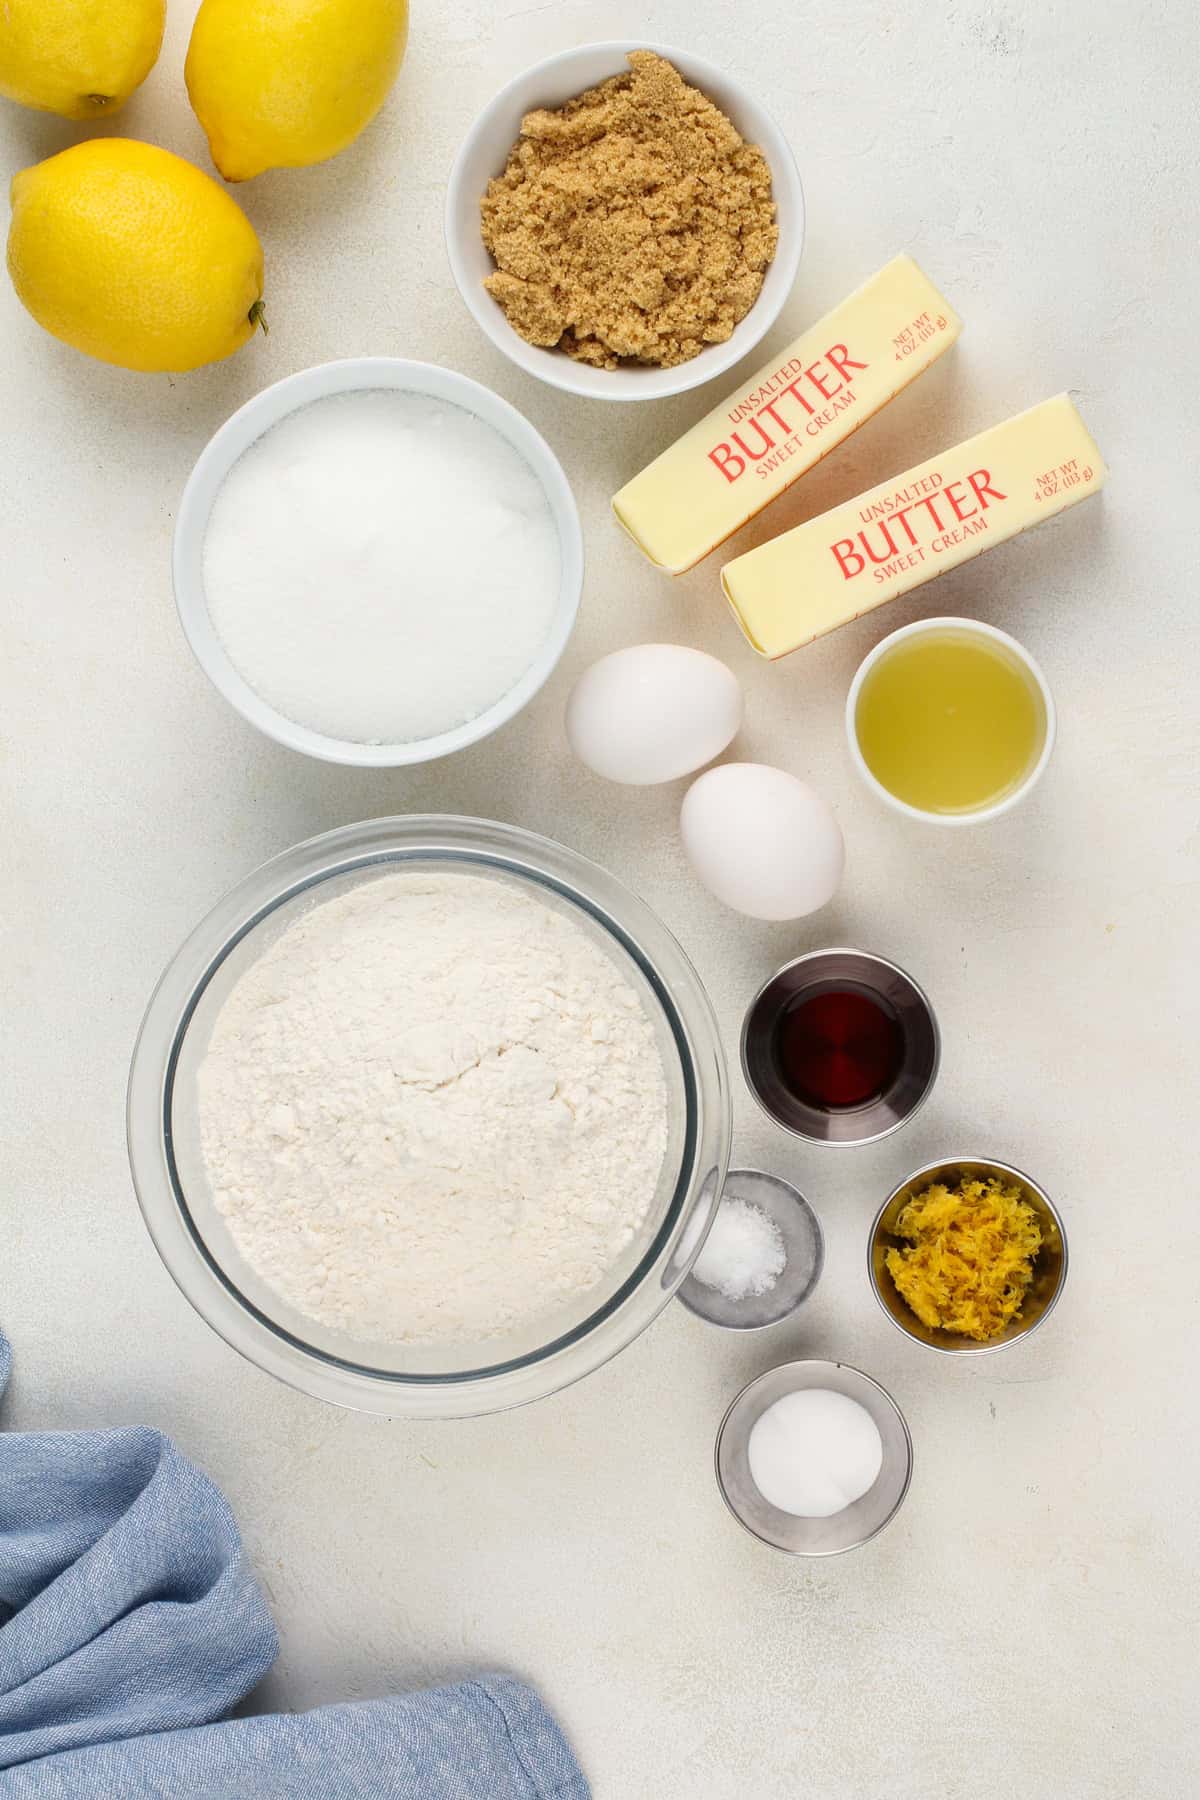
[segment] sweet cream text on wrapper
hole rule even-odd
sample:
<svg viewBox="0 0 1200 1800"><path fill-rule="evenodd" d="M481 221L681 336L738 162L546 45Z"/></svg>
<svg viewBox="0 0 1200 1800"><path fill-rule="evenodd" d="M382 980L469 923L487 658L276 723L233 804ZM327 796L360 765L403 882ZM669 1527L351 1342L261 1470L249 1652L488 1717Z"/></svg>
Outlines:
<svg viewBox="0 0 1200 1800"><path fill-rule="evenodd" d="M731 561L721 571L722 587L750 643L764 656L776 659L1097 492L1107 474L1097 448L1069 397L1063 393Z"/></svg>
<svg viewBox="0 0 1200 1800"><path fill-rule="evenodd" d="M959 319L911 258L901 255L750 379L744 388L708 415L622 489L612 503L617 519L650 560L675 575L691 567L839 444L949 348L962 328Z"/></svg>

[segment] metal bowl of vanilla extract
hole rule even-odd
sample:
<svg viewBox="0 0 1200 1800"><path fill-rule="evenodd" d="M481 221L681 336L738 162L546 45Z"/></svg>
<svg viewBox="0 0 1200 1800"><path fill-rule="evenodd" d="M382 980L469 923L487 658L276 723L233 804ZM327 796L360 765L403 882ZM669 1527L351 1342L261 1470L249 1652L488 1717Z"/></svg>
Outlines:
<svg viewBox="0 0 1200 1800"><path fill-rule="evenodd" d="M940 1063L940 1035L932 1006L922 988L903 968L879 956L847 947L808 952L783 966L762 987L747 1010L741 1041L742 1068L749 1088L764 1112L776 1123L808 1142L848 1147L874 1143L898 1130L914 1116L932 1091Z"/></svg>

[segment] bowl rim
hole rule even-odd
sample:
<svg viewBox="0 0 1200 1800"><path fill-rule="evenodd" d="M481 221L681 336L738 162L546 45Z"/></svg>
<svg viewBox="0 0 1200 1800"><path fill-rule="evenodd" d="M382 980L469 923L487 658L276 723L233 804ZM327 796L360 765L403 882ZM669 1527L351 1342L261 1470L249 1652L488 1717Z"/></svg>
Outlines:
<svg viewBox="0 0 1200 1800"><path fill-rule="evenodd" d="M225 893L184 938L153 989L133 1050L126 1096L127 1147L136 1200L159 1257L187 1301L213 1331L248 1361L312 1397L387 1416L450 1418L500 1411L544 1397L592 1372L634 1340L668 1304L685 1278L716 1211L729 1158L732 1121L727 1071L715 1013L698 974L673 934L650 907L604 868L556 841L501 822L444 814L416 814L364 821L310 837L258 866ZM224 957L259 919L313 883L361 868L448 850L554 889L605 929L648 978L678 1051L689 1112L673 1199L639 1265L607 1300L541 1350L473 1371L428 1375L367 1368L295 1338L284 1325L267 1319L204 1252L173 1179L169 1102L175 1059L198 998Z"/></svg>
<svg viewBox="0 0 1200 1800"><path fill-rule="evenodd" d="M718 1488L726 1508L739 1525L756 1541L779 1553L808 1560L824 1560L860 1549L881 1535L894 1521L901 1510L911 1488L915 1459L913 1438L906 1416L892 1393L879 1380L857 1366L840 1358L796 1357L762 1371L743 1386L727 1407L716 1436L714 1451L714 1466ZM902 1431L906 1452L905 1476L898 1495L890 1511L870 1532L848 1544L824 1550L811 1550L778 1544L761 1534L735 1507L726 1489L721 1470L720 1457L724 1436L734 1411L755 1388L783 1370L801 1366L847 1371L876 1390L894 1411Z"/></svg>
<svg viewBox="0 0 1200 1800"><path fill-rule="evenodd" d="M516 407L480 382L442 365L398 357L370 356L330 360L299 370L260 390L229 416L208 441L193 466L180 499L172 540L171 563L176 608L183 633L200 667L229 705L261 733L286 747L324 761L366 768L393 768L430 762L479 742L510 721L537 694L557 666L575 626L583 588L584 564L583 536L577 505L562 465L542 435ZM229 656L211 623L203 581L203 548L210 514L219 490L240 456L272 427L308 405L337 394L381 389L415 393L457 405L491 426L524 458L546 495L558 535L561 561L559 587L552 626L537 656L514 685L474 719L431 737L396 743L362 743L321 733L281 714L252 688Z"/></svg>
<svg viewBox="0 0 1200 1800"><path fill-rule="evenodd" d="M799 1142L833 1150L860 1148L882 1142L908 1125L924 1107L935 1088L941 1067L942 1049L941 1032L936 1013L925 989L906 968L887 957L847 945L831 945L804 952L780 965L758 988L745 1010L739 1037L739 1057L744 1083L764 1116ZM751 1019L767 992L782 975L806 963L837 955L857 957L891 971L910 987L923 1007L930 1025L933 1041L933 1060L926 1085L910 1110L881 1131L857 1138L833 1139L813 1137L778 1117L766 1103L751 1076L747 1051Z"/></svg>
<svg viewBox="0 0 1200 1800"><path fill-rule="evenodd" d="M710 60L685 49L638 39L602 39L563 49L528 66L504 85L471 121L450 167L443 216L446 250L453 278L465 306L492 344L527 374L575 397L617 402L651 401L686 392L720 376L755 349L775 324L794 287L805 241L806 209L800 173L789 140L773 116L747 84ZM747 121L742 135L759 146L771 167L773 192L784 188L795 220L786 244L780 241L753 306L726 341L673 368L624 368L613 371L585 369L561 352L529 344L512 328L500 307L484 291L467 263L459 224L469 163L484 139L492 133L505 141L494 172L498 173L519 131L520 120L534 102L527 90L584 59L610 54L614 63L611 75L628 72L626 59L631 50L648 50L672 63L690 84L709 94L715 88L726 90L726 98ZM590 75L585 87L608 77ZM779 272L767 293L767 282L777 267Z"/></svg>
<svg viewBox="0 0 1200 1800"><path fill-rule="evenodd" d="M1044 774L1054 749L1057 735L1057 711L1048 679L1034 656L1012 635L985 621L958 616L939 616L910 622L886 635L861 661L848 691L844 714L845 731L851 759L860 778L873 793L897 813L919 822L943 827L960 828L984 824L1007 813L1027 798ZM919 808L893 794L869 768L858 741L857 706L865 680L877 663L903 640L938 630L955 630L1002 644L1027 671L1041 695L1045 714L1045 734L1038 757L1019 784L997 802L977 810L960 813L939 813Z"/></svg>
<svg viewBox="0 0 1200 1800"><path fill-rule="evenodd" d="M1069 1268L1069 1247L1066 1229L1059 1209L1040 1183L1016 1166L993 1156L978 1154L954 1154L929 1160L895 1185L876 1212L867 1235L867 1260L869 1281L877 1304L898 1331L909 1341L938 1354L955 1357L996 1354L1026 1341L1037 1332L1054 1311L1065 1287ZM939 1171L955 1165L975 1165L1010 1176L1036 1194L1053 1219L1062 1245L1060 1273L1055 1289L1038 1317L1011 1337L990 1343L934 1343L914 1333L885 1303L875 1268L874 1252L883 1216L900 1193Z"/></svg>

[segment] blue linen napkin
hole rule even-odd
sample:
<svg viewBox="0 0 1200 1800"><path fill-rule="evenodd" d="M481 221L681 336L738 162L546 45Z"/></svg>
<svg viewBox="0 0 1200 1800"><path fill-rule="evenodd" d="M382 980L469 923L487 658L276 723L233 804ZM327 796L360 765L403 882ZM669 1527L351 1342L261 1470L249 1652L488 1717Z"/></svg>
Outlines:
<svg viewBox="0 0 1200 1800"><path fill-rule="evenodd" d="M286 1715L225 1720L225 1716L261 1679L277 1655L277 1636L230 1511L219 1491L157 1430L0 1433L0 1795L5 1800L187 1800L558 1800L588 1800L590 1790L558 1726L533 1691L510 1676L488 1675L443 1689ZM9 1346L0 1332L0 1396L12 1367Z"/></svg>

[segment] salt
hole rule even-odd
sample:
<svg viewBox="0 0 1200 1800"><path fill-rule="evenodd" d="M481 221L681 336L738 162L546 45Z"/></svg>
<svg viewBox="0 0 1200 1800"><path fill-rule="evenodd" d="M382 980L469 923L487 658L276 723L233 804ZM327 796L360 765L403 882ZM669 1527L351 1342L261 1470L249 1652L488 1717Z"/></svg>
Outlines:
<svg viewBox="0 0 1200 1800"><path fill-rule="evenodd" d="M322 398L280 421L242 455L215 496L204 545L203 574L209 617L233 664L261 698L289 719L329 736L362 743L402 743L434 736L478 717L513 687L543 648L555 616L560 576L559 536L544 489L524 458L490 425L464 408L409 391L363 390Z"/></svg>
<svg viewBox="0 0 1200 1800"><path fill-rule="evenodd" d="M832 1390L814 1388L785 1394L761 1415L750 1432L747 1449L751 1477L765 1500L780 1510L797 1517L825 1518L840 1512L867 1493L877 1480L883 1461L882 1439L874 1419L860 1403Z"/></svg>
<svg viewBox="0 0 1200 1800"><path fill-rule="evenodd" d="M724 1199L691 1273L701 1284L717 1290L731 1302L770 1292L787 1262L781 1233L773 1220L759 1207L740 1199Z"/></svg>

